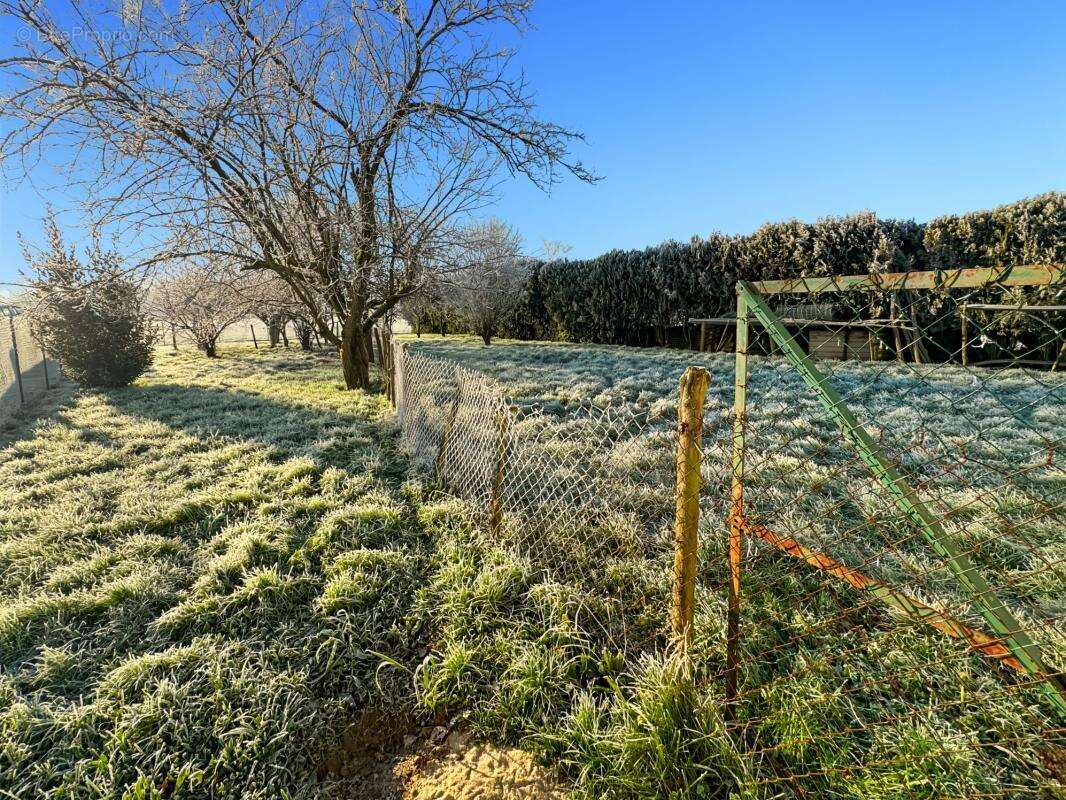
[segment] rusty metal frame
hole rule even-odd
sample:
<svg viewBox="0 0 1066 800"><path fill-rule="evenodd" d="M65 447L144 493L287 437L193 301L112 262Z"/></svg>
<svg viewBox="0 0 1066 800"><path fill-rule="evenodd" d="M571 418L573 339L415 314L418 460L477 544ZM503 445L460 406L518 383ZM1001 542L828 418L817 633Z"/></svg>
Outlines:
<svg viewBox="0 0 1066 800"><path fill-rule="evenodd" d="M734 482L730 520L730 559L732 595L732 547L735 526L743 529L743 464L744 458L743 419L746 406L747 350L740 345L739 324L742 306L746 329L749 314L763 325L786 357L840 428L843 436L897 506L915 524L931 547L945 562L984 619L1027 673L1038 678L1055 708L1066 720L1066 684L1061 676L1048 669L1041 650L1012 612L1007 608L950 533L890 461L813 360L809 358L762 298L759 288L768 293L832 291L855 289L896 290L907 287L932 286L952 288L988 285L1033 285L1034 281L1047 284L1062 277L1058 267L1019 267L1005 270L960 270L949 273L900 273L880 275L802 278L791 281L772 281L753 284L738 282L737 394L733 460ZM739 441L735 430L741 429Z"/></svg>

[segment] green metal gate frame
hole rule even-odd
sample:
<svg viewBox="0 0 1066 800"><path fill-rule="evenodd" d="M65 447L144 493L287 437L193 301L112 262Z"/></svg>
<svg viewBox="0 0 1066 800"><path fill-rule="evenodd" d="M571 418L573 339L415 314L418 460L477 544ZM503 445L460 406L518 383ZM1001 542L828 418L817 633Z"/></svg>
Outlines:
<svg viewBox="0 0 1066 800"><path fill-rule="evenodd" d="M726 699L733 700L737 695L739 656L739 616L743 542L746 523L744 512L744 487L749 325L753 318L765 328L778 348L840 427L843 436L897 506L917 526L930 546L946 563L983 618L1029 674L1038 680L1061 717L1066 720L1066 680L1048 669L1040 648L972 563L968 555L891 462L819 368L803 350L763 299L763 295L832 292L863 289L891 291L912 288L936 289L1050 285L1063 281L1062 267L1039 265L1009 268L1005 270L984 269L809 278L737 284L737 320L731 504L729 531L729 585L727 633Z"/></svg>

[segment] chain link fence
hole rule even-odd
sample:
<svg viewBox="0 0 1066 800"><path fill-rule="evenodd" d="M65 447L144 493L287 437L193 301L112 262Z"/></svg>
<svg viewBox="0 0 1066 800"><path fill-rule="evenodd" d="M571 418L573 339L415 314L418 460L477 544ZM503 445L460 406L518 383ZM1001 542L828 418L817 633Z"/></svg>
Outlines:
<svg viewBox="0 0 1066 800"><path fill-rule="evenodd" d="M1066 308L1046 301L1063 293L1057 268L1000 272L982 270L764 282L738 286L736 393L739 426L732 448L734 508L730 516L732 556L711 591L736 585L731 621L739 633L728 642L727 668L721 673L741 734L763 742L753 753L775 767L761 785L766 794L846 794L864 784L877 797L901 773L914 782L889 796L1061 796L1066 760L1066 603L1066 376L1058 372L1066 339ZM816 320L789 311L814 299L824 303ZM1014 303L988 303L988 295L1010 295Z"/></svg>
<svg viewBox="0 0 1066 800"><path fill-rule="evenodd" d="M626 404L599 406L584 401L564 408L548 409L511 398L502 386L486 376L446 360L426 356L391 343L395 405L405 441L417 465L434 474L442 487L467 500L475 516L495 542L525 557L559 581L580 582L584 588L601 593L599 607L588 614L606 644L633 651L663 640L666 631L647 624L644 605L651 601L663 604L663 596L629 595L621 583L611 592L601 592L611 582L602 580L612 567L639 563L660 575L659 588L669 594L674 553L677 459L679 440L676 416L648 410L639 413ZM701 481L698 461L690 495L698 502Z"/></svg>
<svg viewBox="0 0 1066 800"><path fill-rule="evenodd" d="M49 359L32 334L28 320L13 309L0 308L0 422L19 410L37 400L45 391L58 382L60 377L57 365Z"/></svg>
<svg viewBox="0 0 1066 800"><path fill-rule="evenodd" d="M402 431L414 456L444 487L469 501L488 534L562 580L604 588L605 606L592 614L606 638L634 652L697 633L692 656L709 690L720 694L731 741L753 766L755 797L1062 797L1066 770L1066 402L1066 321L1061 270L1020 268L739 284L737 317L708 320L728 328L736 356L732 409L702 417L703 399L684 392L701 371L686 371L679 404L668 413L578 402L557 409L525 404L488 376L393 344L386 365ZM630 597L625 581L604 578L623 564L644 563L661 575L663 590L652 597ZM647 624L648 603L671 606L673 632Z"/></svg>
<svg viewBox="0 0 1066 800"><path fill-rule="evenodd" d="M251 317L225 327L217 340L218 346L235 345L247 345L256 348L283 347L300 347L300 332L295 324L289 322L274 329L273 334L275 338L271 341L272 332L270 327L260 319ZM157 325L156 345L177 351L197 348L196 342L187 332L176 329L166 321L159 321ZM320 347L324 344L317 332L312 332L309 342L312 347Z"/></svg>

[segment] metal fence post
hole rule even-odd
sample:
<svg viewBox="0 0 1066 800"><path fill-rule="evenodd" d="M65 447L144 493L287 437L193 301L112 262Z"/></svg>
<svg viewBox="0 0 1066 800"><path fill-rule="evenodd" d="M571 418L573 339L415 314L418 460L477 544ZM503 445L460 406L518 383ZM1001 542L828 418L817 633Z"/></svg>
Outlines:
<svg viewBox="0 0 1066 800"><path fill-rule="evenodd" d="M727 639L726 645L725 694L726 699L725 718L731 722L735 717L734 702L738 693L739 674L740 602L742 559L744 546L744 481L746 446L746 416L748 371L749 313L747 299L738 286L735 340L735 357L731 499L729 517Z"/></svg>
<svg viewBox="0 0 1066 800"><path fill-rule="evenodd" d="M967 350L968 336L968 330L967 307L965 303L960 305L961 346L960 344L961 359L961 363L964 367L968 365L968 354Z"/></svg>
<svg viewBox="0 0 1066 800"><path fill-rule="evenodd" d="M777 341L788 359L831 417L837 422L844 438L853 448L898 509L912 521L937 555L941 557L980 613L1027 671L1041 680L1041 684L1062 717L1066 720L1066 679L1046 665L1041 647L1030 636L1024 624L999 598L971 560L968 548L962 544L944 527L941 516L929 507L896 467L814 362L806 356L781 322L752 286L739 283L738 288L752 313Z"/></svg>
<svg viewBox="0 0 1066 800"><path fill-rule="evenodd" d="M253 324L249 326L253 342L254 348L258 350L258 344Z"/></svg>
<svg viewBox="0 0 1066 800"><path fill-rule="evenodd" d="M18 344L15 334L14 321L14 313L10 310L8 314L9 332L12 343L13 359L13 366L19 391L20 405L25 405L25 396L19 356Z"/></svg>
<svg viewBox="0 0 1066 800"><path fill-rule="evenodd" d="M709 381L709 374L704 368L689 366L681 377L679 385L679 435L676 465L675 549L674 580L671 613L671 629L677 640L687 645L692 643L698 529L700 513L701 465L702 458L701 447L704 401Z"/></svg>
<svg viewBox="0 0 1066 800"><path fill-rule="evenodd" d="M49 374L49 368L46 350L42 345L41 350L42 363L43 365L46 390L51 389Z"/></svg>

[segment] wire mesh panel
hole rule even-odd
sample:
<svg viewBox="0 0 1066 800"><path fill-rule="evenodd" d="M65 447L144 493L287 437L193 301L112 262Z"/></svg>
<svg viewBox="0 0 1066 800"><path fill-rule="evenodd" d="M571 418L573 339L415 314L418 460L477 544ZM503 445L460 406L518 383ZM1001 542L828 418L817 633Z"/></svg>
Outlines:
<svg viewBox="0 0 1066 800"><path fill-rule="evenodd" d="M767 768L760 785L769 796L973 797L1061 796L1066 762L1066 628L1066 378L1054 365L1066 341L1061 311L1009 323L976 313L990 295L1019 302L1062 294L1061 274L1052 270L926 274L772 282L739 286L738 343L738 403L742 424L734 441L735 489L742 499L729 520L741 537L739 632L727 656L738 683L732 694L738 741ZM977 367L970 356L990 344L996 331L995 358ZM790 315L785 309L816 302L821 317ZM721 589L730 576L719 569L709 576Z"/></svg>
<svg viewBox="0 0 1066 800"><path fill-rule="evenodd" d="M599 607L584 609L598 635L614 646L632 650L663 639L670 587L672 527L675 509L674 479L677 440L676 417L624 405L596 406L587 401L552 410L513 401L499 384L481 374L445 361L402 349L396 361L398 415L405 439L417 464L434 471L439 484L467 501L476 518L497 544L515 551L557 579L600 590ZM624 583L626 570L647 570L655 574L655 597ZM619 580L603 580L614 571Z"/></svg>
<svg viewBox="0 0 1066 800"><path fill-rule="evenodd" d="M445 430L459 400L458 367L451 363L406 352L401 360L404 380L403 401L398 409L405 441L413 457L420 466L435 469L436 461L440 456Z"/></svg>
<svg viewBox="0 0 1066 800"><path fill-rule="evenodd" d="M0 317L0 421L18 410L21 404L21 400L17 381L16 362L13 338L6 318Z"/></svg>
<svg viewBox="0 0 1066 800"><path fill-rule="evenodd" d="M626 405L598 406L583 401L557 412L512 402L500 385L483 375L449 362L405 351L402 357L403 391L399 410L405 435L412 451L425 464L434 464L442 483L468 499L481 501L486 507L498 482L498 499L512 533L557 527L571 530L581 521L625 520L625 527L642 547L664 542L664 524L669 525L673 514L673 475L676 446L676 419L647 410L638 412Z"/></svg>
<svg viewBox="0 0 1066 800"><path fill-rule="evenodd" d="M37 400L43 393L59 379L58 370L54 362L48 358L33 335L27 319L21 315L4 314L0 319L0 420Z"/></svg>
<svg viewBox="0 0 1066 800"><path fill-rule="evenodd" d="M54 364L49 362L38 341L33 335L29 325L21 318L16 318L14 326L16 344L18 348L24 396L27 403L32 402L47 390L51 384Z"/></svg>

